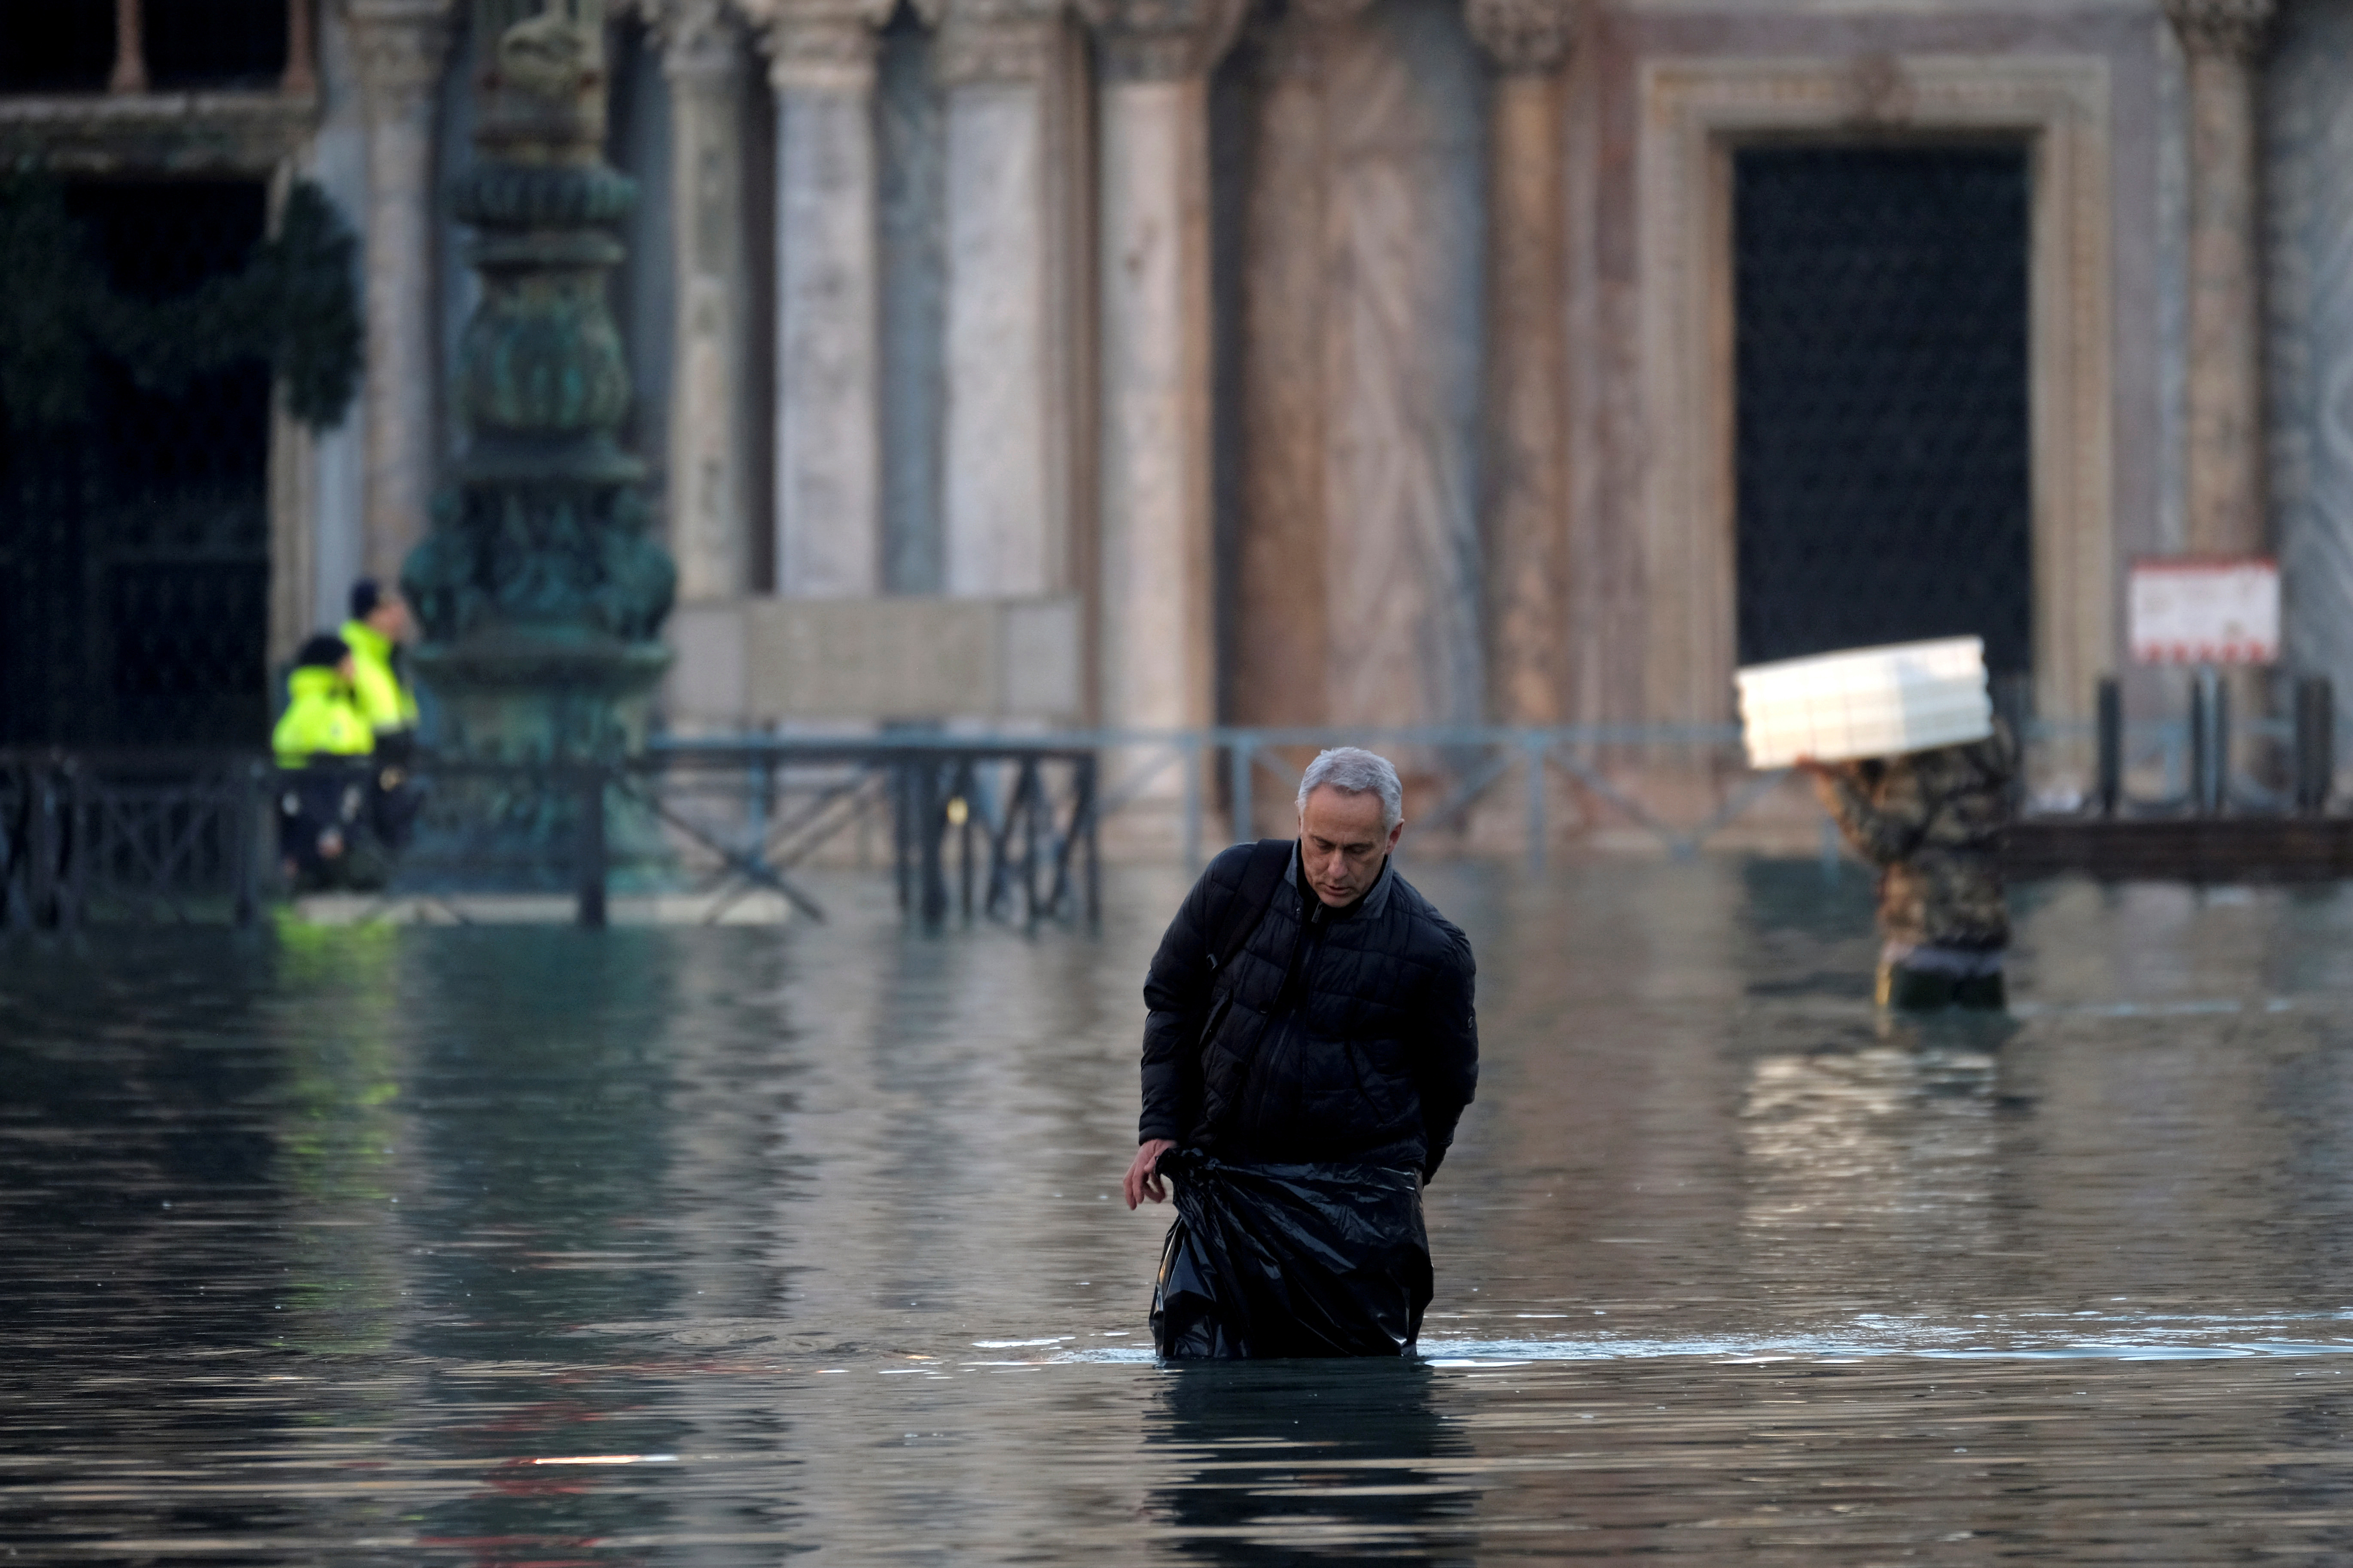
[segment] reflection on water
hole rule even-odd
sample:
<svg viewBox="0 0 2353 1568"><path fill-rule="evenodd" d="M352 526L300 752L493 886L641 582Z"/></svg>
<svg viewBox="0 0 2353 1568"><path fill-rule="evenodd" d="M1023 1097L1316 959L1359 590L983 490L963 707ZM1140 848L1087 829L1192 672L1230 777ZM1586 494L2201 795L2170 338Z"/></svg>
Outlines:
<svg viewBox="0 0 2353 1568"><path fill-rule="evenodd" d="M1745 1238L1753 1253L1810 1258L1825 1232L1834 1233L1849 1269L1893 1281L1939 1253L1979 1259L1994 1249L1990 1184L1998 1145L1995 1098L1998 1059L1992 1050L1908 1040L1855 1050L1769 1055L1756 1058L1741 1115L1746 1182Z"/></svg>
<svg viewBox="0 0 2353 1568"><path fill-rule="evenodd" d="M1178 879L1138 872L1116 882L1102 935L912 934L847 883L835 925L771 931L311 930L121 932L0 946L0 1549L67 1561L766 1563L802 1551L922 1563L1489 1562L1733 1555L1796 1563L2353 1554L2345 1370L2353 1363L2353 897L2054 885L2022 896L2014 1017L1883 1024L1866 1006L1873 953L1867 887L1803 863L1582 868L1537 884L1489 867L1433 867L1418 879L1479 944L1486 1073L1429 1208L1440 1284L1418 1363L1157 1368L1142 1321L1165 1211L1130 1215L1113 1195L1133 1140L1138 982Z"/></svg>
<svg viewBox="0 0 2353 1568"><path fill-rule="evenodd" d="M1438 1373L1415 1362L1367 1364L1340 1378L1313 1363L1176 1364L1164 1372L1144 1451L1170 1479L1155 1489L1151 1517L1186 1556L1220 1563L1278 1564L1317 1554L1403 1556L1433 1563L1469 1563L1477 1558L1471 1517L1479 1490L1474 1451L1463 1430L1442 1420L1433 1401Z"/></svg>

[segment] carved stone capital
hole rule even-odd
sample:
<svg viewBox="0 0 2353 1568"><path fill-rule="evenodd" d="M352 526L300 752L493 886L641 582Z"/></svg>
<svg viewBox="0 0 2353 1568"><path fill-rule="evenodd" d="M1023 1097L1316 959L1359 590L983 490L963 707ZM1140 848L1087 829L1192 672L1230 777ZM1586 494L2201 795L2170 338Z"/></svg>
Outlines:
<svg viewBox="0 0 2353 1568"><path fill-rule="evenodd" d="M1368 6L1370 0L1293 0L1278 16L1262 8L1251 8L1244 24L1261 51L1263 70L1277 79L1309 81L1322 78L1325 53L1335 33L1353 21Z"/></svg>
<svg viewBox="0 0 2353 1568"><path fill-rule="evenodd" d="M1544 73L1556 68L1573 49L1582 20L1582 6L1575 0L1465 0L1465 20L1474 39L1502 70L1510 73Z"/></svg>
<svg viewBox="0 0 2353 1568"><path fill-rule="evenodd" d="M1081 14L1096 32L1103 76L1120 80L1171 80L1206 75L1229 47L1248 9L1248 0L1080 0Z"/></svg>
<svg viewBox="0 0 2353 1568"><path fill-rule="evenodd" d="M873 85L877 47L876 30L888 22L892 6L884 0L743 0L770 62L770 80L776 89L871 91Z"/></svg>
<svg viewBox="0 0 2353 1568"><path fill-rule="evenodd" d="M2277 10L2276 0L2164 0L2164 8L2188 53L2194 55L2216 55L2250 63L2262 53Z"/></svg>
<svg viewBox="0 0 2353 1568"><path fill-rule="evenodd" d="M948 0L941 23L934 66L937 79L944 87L980 82L1035 82L1044 80L1053 68L1062 0Z"/></svg>
<svg viewBox="0 0 2353 1568"><path fill-rule="evenodd" d="M345 13L364 108L372 119L400 119L426 105L439 85L451 43L451 0L349 0Z"/></svg>
<svg viewBox="0 0 2353 1568"><path fill-rule="evenodd" d="M638 9L651 40L662 47L664 74L676 83L723 83L733 79L743 67L744 51L736 20L726 0L639 0Z"/></svg>

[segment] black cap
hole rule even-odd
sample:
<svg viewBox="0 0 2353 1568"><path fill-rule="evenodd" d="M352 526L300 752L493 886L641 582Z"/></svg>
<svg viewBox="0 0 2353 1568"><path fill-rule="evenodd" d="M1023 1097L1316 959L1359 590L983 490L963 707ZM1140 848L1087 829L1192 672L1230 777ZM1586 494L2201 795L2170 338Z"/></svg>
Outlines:
<svg viewBox="0 0 2353 1568"><path fill-rule="evenodd" d="M350 649L343 640L334 635L322 633L311 637L300 647L295 661L296 667L334 668L350 656Z"/></svg>
<svg viewBox="0 0 2353 1568"><path fill-rule="evenodd" d="M374 578L363 578L354 583L350 591L350 615L352 619L364 620L378 607L384 596L378 583Z"/></svg>

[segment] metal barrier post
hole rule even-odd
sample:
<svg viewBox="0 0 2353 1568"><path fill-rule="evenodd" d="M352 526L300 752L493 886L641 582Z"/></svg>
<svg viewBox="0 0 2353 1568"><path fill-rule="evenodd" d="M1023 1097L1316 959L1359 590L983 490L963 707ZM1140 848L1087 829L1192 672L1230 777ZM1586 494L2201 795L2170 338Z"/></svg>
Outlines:
<svg viewBox="0 0 2353 1568"><path fill-rule="evenodd" d="M1034 926L1039 915L1037 879L1039 858L1039 821L1045 786L1035 758L1025 758L1020 766L1020 784L1017 785L1016 801L1022 813L1023 847L1021 863L1025 924Z"/></svg>
<svg viewBox="0 0 2353 1568"><path fill-rule="evenodd" d="M1099 769L1097 753L1089 752L1081 758L1078 783L1080 810L1084 831L1083 850L1085 857L1086 915L1091 926L1101 922L1101 875L1098 814Z"/></svg>
<svg viewBox="0 0 2353 1568"><path fill-rule="evenodd" d="M2231 711L2230 684L2216 672L2208 672L2211 686L2209 721L2211 732L2209 759L2211 779L2210 815L2220 816L2228 812L2231 794L2232 717Z"/></svg>
<svg viewBox="0 0 2353 1568"><path fill-rule="evenodd" d="M1247 735L1237 735L1229 753L1229 783L1232 804L1232 832L1237 842L1253 842L1257 836L1252 795L1255 742Z"/></svg>
<svg viewBox="0 0 2353 1568"><path fill-rule="evenodd" d="M18 880L28 874L26 837L16 821L7 816L7 802L5 792L0 792L0 931L11 929L21 920L29 924L31 910L21 906L17 896ZM6 773L0 770L0 784L6 783ZM29 829L29 816L23 826Z"/></svg>
<svg viewBox="0 0 2353 1568"><path fill-rule="evenodd" d="M944 804L940 795L939 762L927 756L918 765L913 829L921 837L919 845L922 914L926 926L936 927L945 919L947 898L944 863Z"/></svg>
<svg viewBox="0 0 2353 1568"><path fill-rule="evenodd" d="M237 773L229 792L229 805L234 816L229 837L229 851L234 858L234 921L240 929L252 926L257 913L257 864L259 849L257 827L263 794L262 765L250 762Z"/></svg>
<svg viewBox="0 0 2353 1568"><path fill-rule="evenodd" d="M2101 816L2113 819L2118 813L2123 795L2124 749L2123 717L2120 682L2114 677L2103 677L2098 683L2096 700L2097 723L2097 773L2096 796Z"/></svg>
<svg viewBox="0 0 2353 1568"><path fill-rule="evenodd" d="M57 794L54 774L50 769L37 767L27 770L26 846L29 856L26 877L27 923L37 930L45 923L56 923L60 916L56 905L58 896L55 877L58 855Z"/></svg>
<svg viewBox="0 0 2353 1568"><path fill-rule="evenodd" d="M602 930L607 925L607 869L605 819L607 782L606 769L593 763L582 764L575 773L579 795L578 879L578 923L583 929Z"/></svg>
<svg viewBox="0 0 2353 1568"><path fill-rule="evenodd" d="M2203 816L2213 815L2210 778L2212 773L2213 729L2211 720L2211 710L2219 687L2211 670L2201 668L2193 674L2190 689L2189 715L2189 795L2193 814Z"/></svg>
<svg viewBox="0 0 2353 1568"><path fill-rule="evenodd" d="M959 915L967 925L974 914L974 801L977 792L976 763L966 757L959 766L951 798L962 819L955 824L958 832Z"/></svg>
<svg viewBox="0 0 2353 1568"><path fill-rule="evenodd" d="M77 927L87 908L87 894L93 864L96 830L91 819L89 780L79 765L69 760L64 765L67 779L66 805L60 821L59 849L64 861L58 883L60 894L57 924L61 931Z"/></svg>
<svg viewBox="0 0 2353 1568"><path fill-rule="evenodd" d="M902 759L890 764L891 792L892 809L893 867L898 905L902 916L913 911L912 837L913 816L913 763Z"/></svg>
<svg viewBox="0 0 2353 1568"><path fill-rule="evenodd" d="M1523 742L1526 778L1525 824L1527 836L1527 866L1532 873L1542 874L1546 868L1548 830L1547 813L1547 776L1545 758L1546 748L1541 737L1532 732L1525 736Z"/></svg>
<svg viewBox="0 0 2353 1568"><path fill-rule="evenodd" d="M2296 810L2307 816L2325 813L2334 784L2336 718L2332 682L2326 677L2303 677L2296 682L2295 697L2295 765Z"/></svg>
<svg viewBox="0 0 2353 1568"><path fill-rule="evenodd" d="M1184 776L1183 839L1184 868L1188 876L1197 873L1203 861L1204 816L1204 755L1200 735L1189 732L1178 743Z"/></svg>

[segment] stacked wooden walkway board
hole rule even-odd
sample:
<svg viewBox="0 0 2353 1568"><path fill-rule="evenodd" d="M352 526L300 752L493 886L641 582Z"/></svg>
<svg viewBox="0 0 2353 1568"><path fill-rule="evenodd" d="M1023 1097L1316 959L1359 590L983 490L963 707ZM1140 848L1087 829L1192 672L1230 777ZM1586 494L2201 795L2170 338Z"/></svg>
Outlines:
<svg viewBox="0 0 2353 1568"><path fill-rule="evenodd" d="M2187 880L2200 882L2306 882L2353 878L2353 817L2284 816L2157 818L2026 818L2012 824L2006 839L2005 864L2010 877L2022 879L2077 871L2105 880Z"/></svg>

